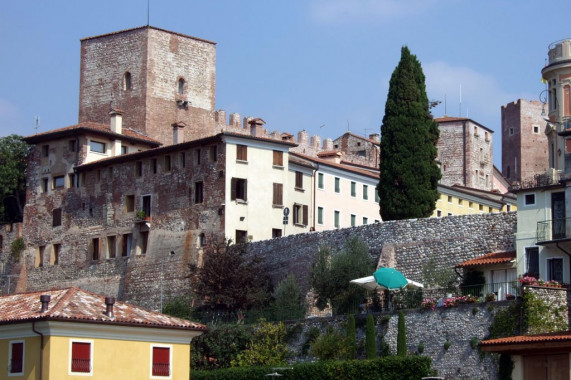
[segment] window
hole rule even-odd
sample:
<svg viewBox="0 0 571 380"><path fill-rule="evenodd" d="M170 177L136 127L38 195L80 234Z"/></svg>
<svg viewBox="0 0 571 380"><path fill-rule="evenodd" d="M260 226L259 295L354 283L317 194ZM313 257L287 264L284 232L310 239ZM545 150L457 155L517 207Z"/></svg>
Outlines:
<svg viewBox="0 0 571 380"><path fill-rule="evenodd" d="M42 157L46 157L46 159L49 155L49 145L43 145L41 149L42 149Z"/></svg>
<svg viewBox="0 0 571 380"><path fill-rule="evenodd" d="M35 260L35 264L34 262L35 267L42 267L43 265L43 261L45 249L45 246L39 246L36 255Z"/></svg>
<svg viewBox="0 0 571 380"><path fill-rule="evenodd" d="M47 193L48 191L48 178L43 178L42 181L42 191L43 193Z"/></svg>
<svg viewBox="0 0 571 380"><path fill-rule="evenodd" d="M507 212L511 211L511 205L506 205L506 210Z"/></svg>
<svg viewBox="0 0 571 380"><path fill-rule="evenodd" d="M306 226L308 225L308 205L294 204L293 209L293 223L297 225L301 225Z"/></svg>
<svg viewBox="0 0 571 380"><path fill-rule="evenodd" d="M69 175L68 173L69 187L71 188L75 187L75 174L71 173Z"/></svg>
<svg viewBox="0 0 571 380"><path fill-rule="evenodd" d="M441 210L437 210L436 215L438 217L442 217L442 211Z"/></svg>
<svg viewBox="0 0 571 380"><path fill-rule="evenodd" d="M334 226L335 228L339 228L340 226L340 211L334 211Z"/></svg>
<svg viewBox="0 0 571 380"><path fill-rule="evenodd" d="M352 213L350 218L351 220L351 225L352 227L356 226L356 215L353 214Z"/></svg>
<svg viewBox="0 0 571 380"><path fill-rule="evenodd" d="M136 176L141 178L143 170L142 161L137 161L136 164Z"/></svg>
<svg viewBox="0 0 571 380"><path fill-rule="evenodd" d="M474 136L476 136L477 138L478 134L478 130L476 126L474 126Z"/></svg>
<svg viewBox="0 0 571 380"><path fill-rule="evenodd" d="M194 154L195 152L195 165L200 165L201 163L201 149L195 149Z"/></svg>
<svg viewBox="0 0 571 380"><path fill-rule="evenodd" d="M362 223L363 225L367 225L368 223L368 219L367 217L363 217L362 219Z"/></svg>
<svg viewBox="0 0 571 380"><path fill-rule="evenodd" d="M320 189L324 189L324 174L322 173L318 173L318 188Z"/></svg>
<svg viewBox="0 0 571 380"><path fill-rule="evenodd" d="M123 90L131 90L132 86L132 78L131 73L127 71L127 72L124 73L123 80Z"/></svg>
<svg viewBox="0 0 571 380"><path fill-rule="evenodd" d="M202 247L206 246L206 237L205 233L201 233L199 236L199 243L200 247Z"/></svg>
<svg viewBox="0 0 571 380"><path fill-rule="evenodd" d="M282 229L274 229L276 228L272 229L272 238L278 238L282 236Z"/></svg>
<svg viewBox="0 0 571 380"><path fill-rule="evenodd" d="M335 191L336 193L340 193L340 178L336 177L335 178Z"/></svg>
<svg viewBox="0 0 571 380"><path fill-rule="evenodd" d="M453 199L453 197L451 196L447 196L447 199L448 203L452 203Z"/></svg>
<svg viewBox="0 0 571 380"><path fill-rule="evenodd" d="M150 217L151 215L151 211L152 207L151 202L151 195L144 195L146 196L142 196L142 210L145 214L146 217Z"/></svg>
<svg viewBox="0 0 571 380"><path fill-rule="evenodd" d="M275 206L282 206L283 204L283 184L275 183L273 183L273 199L272 204Z"/></svg>
<svg viewBox="0 0 571 380"><path fill-rule="evenodd" d="M203 195L204 197L203 188L203 182L201 181L195 183L195 187L194 198L195 204L198 204L203 203Z"/></svg>
<svg viewBox="0 0 571 380"><path fill-rule="evenodd" d="M70 152L76 152L77 147L76 140L69 140L68 143L68 148Z"/></svg>
<svg viewBox="0 0 571 380"><path fill-rule="evenodd" d="M93 238L92 241L92 260L96 261L100 260L100 242L99 238Z"/></svg>
<svg viewBox="0 0 571 380"><path fill-rule="evenodd" d="M59 259L61 248L61 244L54 244L52 248L52 255L50 259L50 264L53 265L58 265L59 263Z"/></svg>
<svg viewBox="0 0 571 380"><path fill-rule="evenodd" d="M164 157L164 171L166 172L170 172L171 170L171 157L172 156L168 155Z"/></svg>
<svg viewBox="0 0 571 380"><path fill-rule="evenodd" d="M124 234L122 235L121 248L121 256L126 257L130 256L130 252L132 243L132 234L128 233L130 234Z"/></svg>
<svg viewBox="0 0 571 380"><path fill-rule="evenodd" d="M454 214L450 212L449 213L448 211L447 216L451 216Z"/></svg>
<svg viewBox="0 0 571 380"><path fill-rule="evenodd" d="M303 173L298 171L296 171L295 174L295 188L298 189L303 189Z"/></svg>
<svg viewBox="0 0 571 380"><path fill-rule="evenodd" d="M91 373L92 368L91 361L91 342L77 341L71 341L71 355L70 372L75 373Z"/></svg>
<svg viewBox="0 0 571 380"><path fill-rule="evenodd" d="M232 178L231 181L231 200L243 201L247 201L247 181L246 179L236 178Z"/></svg>
<svg viewBox="0 0 571 380"><path fill-rule="evenodd" d="M210 162L216 162L217 160L217 146L215 145L213 146L211 146L209 152L209 156Z"/></svg>
<svg viewBox="0 0 571 380"><path fill-rule="evenodd" d="M468 208L469 207L471 209L473 209L473 202L469 202Z"/></svg>
<svg viewBox="0 0 571 380"><path fill-rule="evenodd" d="M537 278L539 277L539 247L526 247L525 250L525 255L526 263L525 261L526 266L525 267L527 275L533 276Z"/></svg>
<svg viewBox="0 0 571 380"><path fill-rule="evenodd" d="M178 93L179 95L183 95L184 93L185 84L185 80L183 78L179 78L178 83Z"/></svg>
<svg viewBox="0 0 571 380"><path fill-rule="evenodd" d="M63 188L65 184L65 177L63 176L57 176L53 178L53 187L54 189Z"/></svg>
<svg viewBox="0 0 571 380"><path fill-rule="evenodd" d="M493 212L493 208L491 207L488 208L489 213L492 213Z"/></svg>
<svg viewBox="0 0 571 380"><path fill-rule="evenodd" d="M23 339L18 341L10 341L9 346L9 360L10 360L8 368L8 373L11 375L23 375L24 369L24 343Z"/></svg>
<svg viewBox="0 0 571 380"><path fill-rule="evenodd" d="M242 243L246 243L247 241L247 231L241 230L236 230L235 236L235 240L237 244Z"/></svg>
<svg viewBox="0 0 571 380"><path fill-rule="evenodd" d="M135 210L135 196L133 195L126 195L125 198L125 211L128 212L134 212Z"/></svg>
<svg viewBox="0 0 571 380"><path fill-rule="evenodd" d="M351 182L350 184L351 188L351 195L352 197L356 197L356 182L352 181Z"/></svg>
<svg viewBox="0 0 571 380"><path fill-rule="evenodd" d="M150 164L151 172L154 174L158 173L157 172L157 159L151 159Z"/></svg>
<svg viewBox="0 0 571 380"><path fill-rule="evenodd" d="M52 226L54 227L61 226L62 222L62 210L61 208L57 208L52 210Z"/></svg>
<svg viewBox="0 0 571 380"><path fill-rule="evenodd" d="M180 166L181 168L185 168L186 164L186 156L185 152L180 152L179 154L179 158Z"/></svg>
<svg viewBox="0 0 571 380"><path fill-rule="evenodd" d="M91 140L90 143L90 151L103 154L107 151L106 150L105 143L97 141Z"/></svg>
<svg viewBox="0 0 571 380"><path fill-rule="evenodd" d="M243 145L237 145L237 160L240 161L247 161L247 146Z"/></svg>
<svg viewBox="0 0 571 380"><path fill-rule="evenodd" d="M140 233L141 241L141 254L146 254L148 249L149 232L147 231L143 231Z"/></svg>
<svg viewBox="0 0 571 380"><path fill-rule="evenodd" d="M490 142L488 133L486 130L485 135L485 141L489 142L489 140Z"/></svg>
<svg viewBox="0 0 571 380"><path fill-rule="evenodd" d="M107 240L108 258L116 258L116 237L114 236L109 236L108 235Z"/></svg>
<svg viewBox="0 0 571 380"><path fill-rule="evenodd" d="M509 129L509 136L513 136L514 134L514 129L515 128L511 127Z"/></svg>
<svg viewBox="0 0 571 380"><path fill-rule="evenodd" d="M458 205L461 207L463 207L463 200L462 199L458 199Z"/></svg>
<svg viewBox="0 0 571 380"><path fill-rule="evenodd" d="M539 134L540 129L539 125L533 125L532 128L534 134Z"/></svg>
<svg viewBox="0 0 571 380"><path fill-rule="evenodd" d="M321 225L325 224L324 223L323 221L324 219L324 208L322 207L318 207L317 210L317 223Z"/></svg>
<svg viewBox="0 0 571 380"><path fill-rule="evenodd" d="M552 258L547 260L547 279L557 281L561 283L563 282L563 259L561 258Z"/></svg>
<svg viewBox="0 0 571 380"><path fill-rule="evenodd" d="M526 206L535 205L535 193L530 193L532 194L525 194L524 197L524 205Z"/></svg>
<svg viewBox="0 0 571 380"><path fill-rule="evenodd" d="M362 194L363 200L368 200L368 185L363 185L362 188Z"/></svg>
<svg viewBox="0 0 571 380"><path fill-rule="evenodd" d="M273 153L273 165L276 166L283 166L283 152L274 150Z"/></svg>
<svg viewBox="0 0 571 380"><path fill-rule="evenodd" d="M479 211L483 211L483 205L480 204L479 207Z"/></svg>

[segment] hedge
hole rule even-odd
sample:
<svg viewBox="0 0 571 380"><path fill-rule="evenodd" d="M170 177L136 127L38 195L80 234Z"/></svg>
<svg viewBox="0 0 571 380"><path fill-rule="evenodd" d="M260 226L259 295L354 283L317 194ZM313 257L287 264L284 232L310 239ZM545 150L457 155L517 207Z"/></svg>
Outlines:
<svg viewBox="0 0 571 380"><path fill-rule="evenodd" d="M277 369L270 367L237 367L225 369L208 371L202 370L191 371L191 380L198 380L207 379L212 380L267 380L266 374L277 372L282 375L281 380L328 380L332 379L341 380L417 380L430 374L431 358L423 356L416 356L402 357L392 356L368 360L356 360L321 362L295 364L287 367L288 369Z"/></svg>

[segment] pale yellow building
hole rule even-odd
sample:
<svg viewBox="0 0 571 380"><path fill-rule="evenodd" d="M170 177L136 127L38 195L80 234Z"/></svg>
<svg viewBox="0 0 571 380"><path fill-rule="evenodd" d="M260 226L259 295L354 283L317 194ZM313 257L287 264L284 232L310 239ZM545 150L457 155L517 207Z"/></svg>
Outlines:
<svg viewBox="0 0 571 380"><path fill-rule="evenodd" d="M37 380L95 379L188 379L190 367L190 340L207 330L204 325L150 311L76 288L10 295L0 297L0 378Z"/></svg>
<svg viewBox="0 0 571 380"><path fill-rule="evenodd" d="M440 195L433 213L431 217L439 217L457 215L476 214L517 211L516 199L515 195L509 193L505 194L494 192L475 189L456 185L454 186L446 186L439 183L438 191Z"/></svg>

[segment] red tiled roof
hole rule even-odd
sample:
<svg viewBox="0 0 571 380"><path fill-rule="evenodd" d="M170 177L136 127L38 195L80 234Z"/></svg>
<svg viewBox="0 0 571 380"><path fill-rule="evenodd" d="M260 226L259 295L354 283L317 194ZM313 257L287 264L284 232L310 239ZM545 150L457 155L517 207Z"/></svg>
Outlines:
<svg viewBox="0 0 571 380"><path fill-rule="evenodd" d="M516 258L516 251L508 251L506 252L499 252L489 253L479 257L469 260L462 262L455 267L468 267L484 265L497 264L501 264L508 263Z"/></svg>
<svg viewBox="0 0 571 380"><path fill-rule="evenodd" d="M486 340L482 341L481 344L483 346L490 346L508 344L534 343L545 342L571 342L571 330L563 331L550 333L531 335L526 336L524 335L509 337Z"/></svg>
<svg viewBox="0 0 571 380"><path fill-rule="evenodd" d="M84 122L74 125L52 130L24 137L24 140L31 143L34 143L38 141L42 141L79 131L93 132L118 137L137 140L144 142L150 143L150 145L156 146L160 145L160 142L132 129L123 128L121 134L119 134L112 132L109 125L92 122Z"/></svg>
<svg viewBox="0 0 571 380"><path fill-rule="evenodd" d="M337 151L333 150L331 151L322 151L318 153L317 154L318 157L338 156L342 156L342 152Z"/></svg>
<svg viewBox="0 0 571 380"><path fill-rule="evenodd" d="M446 117L435 118L434 120L438 122L443 122L460 121L465 121L470 120L472 119L461 117L452 117L444 116Z"/></svg>
<svg viewBox="0 0 571 380"><path fill-rule="evenodd" d="M327 160L305 155L300 153L294 152L290 152L290 156L296 156L318 164L323 165L329 166L342 169L351 172L359 174L378 179L379 175L378 170L376 171L361 169L350 166L346 164L337 164L334 162Z"/></svg>
<svg viewBox="0 0 571 380"><path fill-rule="evenodd" d="M70 288L9 295L0 297L0 325L39 320L51 320L99 323L110 324L192 330L207 330L206 326L198 323L165 315L122 302L116 301L113 307L113 316L109 317L105 313L106 309L105 298L106 297L74 287ZM40 295L49 295L51 298L46 312L41 313Z"/></svg>

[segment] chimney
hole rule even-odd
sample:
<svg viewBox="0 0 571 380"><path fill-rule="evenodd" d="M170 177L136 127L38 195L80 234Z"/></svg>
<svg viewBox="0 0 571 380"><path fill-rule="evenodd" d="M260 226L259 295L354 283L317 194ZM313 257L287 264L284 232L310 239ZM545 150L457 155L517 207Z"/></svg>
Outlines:
<svg viewBox="0 0 571 380"><path fill-rule="evenodd" d="M250 132L251 136L256 137L262 137L263 135L263 126L265 123L264 119L259 118L255 118L249 122L250 126Z"/></svg>
<svg viewBox="0 0 571 380"><path fill-rule="evenodd" d="M113 311L113 307L115 302L115 298L113 297L105 297L105 301L106 307L105 315L111 318L114 316Z"/></svg>
<svg viewBox="0 0 571 380"><path fill-rule="evenodd" d="M44 313L48 311L49 305L49 304L51 297L50 295L40 295L41 311L41 313Z"/></svg>
<svg viewBox="0 0 571 380"><path fill-rule="evenodd" d="M183 134L182 129L187 125L183 122L179 121L172 124L173 130L173 144L176 144L184 142Z"/></svg>
<svg viewBox="0 0 571 380"><path fill-rule="evenodd" d="M122 111L118 109L112 109L112 111L108 114L111 116L110 127L111 131L116 133L118 134L122 134L122 119L123 111Z"/></svg>
<svg viewBox="0 0 571 380"><path fill-rule="evenodd" d="M380 137L379 133L369 134L369 139L374 141L378 143L380 142Z"/></svg>

